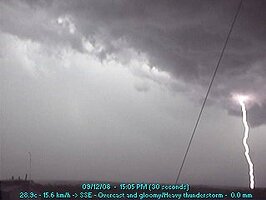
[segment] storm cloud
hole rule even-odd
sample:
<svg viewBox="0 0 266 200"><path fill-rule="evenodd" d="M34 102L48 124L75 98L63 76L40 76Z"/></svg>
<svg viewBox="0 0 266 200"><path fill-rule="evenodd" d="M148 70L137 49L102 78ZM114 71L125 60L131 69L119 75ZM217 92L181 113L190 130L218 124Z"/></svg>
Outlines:
<svg viewBox="0 0 266 200"><path fill-rule="evenodd" d="M198 95L202 97L210 79L213 70L216 64L239 1L207 1L203 3L199 1L168 1L160 2L143 1L139 2L113 1L52 1L48 2L36 1L22 1L2 2L1 19L1 30L21 37L42 42L47 42L53 45L69 45L79 51L88 51L84 45L84 40L94 47L94 52L102 61L112 56L122 62L128 62L136 55L131 53L130 48L145 55L150 66L154 66L160 70L168 72L173 78L180 79L189 84L203 86ZM229 101L233 92L256 95L255 105L260 105L260 109L250 107L250 124L254 126L266 123L266 117L264 113L265 91L264 71L266 43L265 39L266 31L265 21L266 17L265 11L266 3L259 0L255 3L248 1L244 1L238 18L232 34L214 84L212 98L216 101ZM220 105L230 111L232 108L224 102ZM260 122L256 123L254 117L259 116Z"/></svg>
<svg viewBox="0 0 266 200"><path fill-rule="evenodd" d="M1 130L5 135L7 144L13 144L15 150L6 144L6 152L10 150L10 156L4 156L7 177L17 170L12 164L18 156L20 171L25 168L22 152L35 151L39 160L35 162L36 170L35 175L41 179L51 174L63 180L62 163L71 173L76 167L73 163L79 163L76 179L125 180L141 180L169 182L175 179L177 158L182 158L184 148L193 126L214 69L216 65L238 5L239 1L202 0L131 1L71 0L38 1L24 0L18 1L0 1L0 88L2 95L3 114ZM252 96L252 102L248 103L248 121L257 134L256 139L263 134L266 121L266 72L265 68L266 36L266 2L262 0L250 1L244 0L242 6L212 88L207 104L206 113L200 130L203 138L195 147L192 157L196 161L189 161L191 167L185 173L195 173L198 169L203 176L211 172L218 175L221 184L226 183L241 185L245 176L240 169L237 178L231 181L230 175L236 171L227 159L246 164L239 156L241 152L240 135L234 134L242 131L241 123L236 125L241 113L240 107L231 96L235 94L243 94ZM214 184L218 183L210 176L203 178L196 175L191 178L191 182ZM264 172L265 162L257 156L258 172ZM253 146L257 146L258 152L263 152L263 144L253 139ZM265 186L264 174L258 184ZM205 167L210 159L214 168ZM70 146L77 147L76 151L68 150ZM91 173L87 176L87 167ZM26 145L31 141L30 148ZM119 155L114 160L113 155ZM224 170L219 169L224 166Z"/></svg>

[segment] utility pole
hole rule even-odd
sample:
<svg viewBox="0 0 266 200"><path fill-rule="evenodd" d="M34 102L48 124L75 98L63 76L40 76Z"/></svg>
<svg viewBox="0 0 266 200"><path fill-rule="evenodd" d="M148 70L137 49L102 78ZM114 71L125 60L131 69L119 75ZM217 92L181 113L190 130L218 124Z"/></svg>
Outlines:
<svg viewBox="0 0 266 200"><path fill-rule="evenodd" d="M29 153L29 180L31 183L31 152L27 152Z"/></svg>

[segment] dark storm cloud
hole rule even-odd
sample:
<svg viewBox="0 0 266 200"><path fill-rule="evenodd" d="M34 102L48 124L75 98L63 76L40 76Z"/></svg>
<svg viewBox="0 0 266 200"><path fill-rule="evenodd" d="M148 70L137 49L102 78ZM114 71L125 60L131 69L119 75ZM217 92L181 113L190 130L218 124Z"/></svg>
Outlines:
<svg viewBox="0 0 266 200"><path fill-rule="evenodd" d="M249 120L250 118L250 123L254 126L258 126L265 123L266 109L266 105L265 103L261 105L257 104L256 104L250 109Z"/></svg>
<svg viewBox="0 0 266 200"><path fill-rule="evenodd" d="M100 43L103 48L97 54L101 61L111 54L119 56L122 50L126 48L133 48L138 52L146 53L151 66L155 65L160 69L171 73L174 78L181 79L190 84L201 85L204 89L208 85L212 71L217 61L239 1L204 1L197 0L193 1L51 1L47 2L37 1L1 2L1 30L22 37L40 41L47 41L51 43L68 44L80 51L84 51L82 44L82 37L86 37L92 44ZM224 107L232 113L237 109L227 104L232 92L251 93L256 97L256 103L250 109L250 121L253 126L264 124L266 119L264 102L266 98L265 92L266 82L263 78L265 76L266 28L265 24L266 18L266 2L262 0L244 1L240 14L232 34L213 87L211 98L222 102ZM64 32L59 34L57 29L50 24L61 16L70 16L73 23L77 29L75 34ZM123 40L123 46L116 41Z"/></svg>

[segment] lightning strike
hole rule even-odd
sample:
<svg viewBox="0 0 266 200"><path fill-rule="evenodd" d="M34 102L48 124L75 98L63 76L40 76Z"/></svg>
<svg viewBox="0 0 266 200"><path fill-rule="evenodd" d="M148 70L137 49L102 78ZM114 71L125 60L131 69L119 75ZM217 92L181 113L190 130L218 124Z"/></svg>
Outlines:
<svg viewBox="0 0 266 200"><path fill-rule="evenodd" d="M253 189L254 189L254 183L255 185L254 178L254 169L253 164L249 155L249 148L247 142L247 141L249 134L249 127L247 121L247 113L245 103L248 99L249 100L248 96L238 96L238 101L241 106L242 112L242 119L245 130L244 132L243 143L245 150L245 156L249 166L249 170L250 184L250 188Z"/></svg>

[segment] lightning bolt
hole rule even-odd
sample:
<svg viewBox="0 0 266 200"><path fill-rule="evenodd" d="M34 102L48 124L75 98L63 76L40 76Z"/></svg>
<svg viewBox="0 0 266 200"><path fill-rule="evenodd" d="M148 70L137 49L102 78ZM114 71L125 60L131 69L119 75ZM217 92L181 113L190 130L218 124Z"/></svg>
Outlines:
<svg viewBox="0 0 266 200"><path fill-rule="evenodd" d="M247 114L245 104L245 100L244 98L240 98L239 101L240 104L242 109L242 119L244 126L245 130L244 133L243 144L245 148L245 156L249 166L249 170L250 184L250 188L253 189L254 189L254 169L253 164L249 155L249 148L247 142L247 141L249 134L249 127L247 121Z"/></svg>

